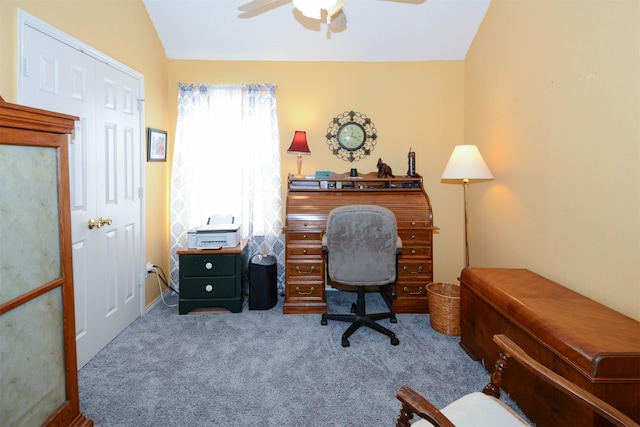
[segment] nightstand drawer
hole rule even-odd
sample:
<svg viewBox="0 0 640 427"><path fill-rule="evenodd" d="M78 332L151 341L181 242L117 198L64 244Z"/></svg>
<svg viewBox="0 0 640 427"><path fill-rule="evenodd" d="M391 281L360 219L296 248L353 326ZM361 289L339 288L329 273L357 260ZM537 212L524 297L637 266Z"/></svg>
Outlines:
<svg viewBox="0 0 640 427"><path fill-rule="evenodd" d="M180 256L180 272L182 277L224 276L231 276L236 274L236 264L237 256L232 254L218 254L214 255L208 254L196 255Z"/></svg>
<svg viewBox="0 0 640 427"><path fill-rule="evenodd" d="M180 298L186 298L204 299L227 298L238 296L239 289L236 285L236 277L217 277L215 278L199 278L183 279L180 283Z"/></svg>

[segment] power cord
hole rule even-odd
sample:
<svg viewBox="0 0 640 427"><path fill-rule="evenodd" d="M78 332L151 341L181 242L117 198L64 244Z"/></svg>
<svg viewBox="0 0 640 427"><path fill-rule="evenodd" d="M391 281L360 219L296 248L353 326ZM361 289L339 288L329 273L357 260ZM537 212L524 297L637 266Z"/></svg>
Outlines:
<svg viewBox="0 0 640 427"><path fill-rule="evenodd" d="M155 273L157 281L162 302L165 306L170 307L175 307L179 304L168 304L164 299L164 292L163 294L162 289L161 280L164 284L164 285L170 289L177 294L180 293L172 287L168 282L166 278L165 274L161 267L152 264L151 271Z"/></svg>
<svg viewBox="0 0 640 427"><path fill-rule="evenodd" d="M160 280L170 289L177 294L179 294L180 293L169 284L167 279L163 270L160 266L155 265L151 265L152 268ZM159 275L158 270L160 270L160 274Z"/></svg>

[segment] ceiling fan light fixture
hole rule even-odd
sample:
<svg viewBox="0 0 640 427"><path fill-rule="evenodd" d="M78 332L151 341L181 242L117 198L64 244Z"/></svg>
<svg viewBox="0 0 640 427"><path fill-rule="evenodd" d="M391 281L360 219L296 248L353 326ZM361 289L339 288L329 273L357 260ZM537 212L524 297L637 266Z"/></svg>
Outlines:
<svg viewBox="0 0 640 427"><path fill-rule="evenodd" d="M300 11L305 16L312 19L322 19L322 10L327 10L328 15L330 16L338 12L345 4L340 0L293 0L294 7ZM333 10L337 8L331 15L328 10ZM342 3L342 5L338 5L338 3Z"/></svg>

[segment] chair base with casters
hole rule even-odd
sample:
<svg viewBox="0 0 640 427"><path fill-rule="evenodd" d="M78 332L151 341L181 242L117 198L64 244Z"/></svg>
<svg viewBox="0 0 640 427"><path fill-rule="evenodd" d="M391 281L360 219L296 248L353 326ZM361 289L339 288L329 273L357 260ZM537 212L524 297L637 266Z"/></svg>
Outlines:
<svg viewBox="0 0 640 427"><path fill-rule="evenodd" d="M397 233L397 225L394 213L385 207L373 205L359 205L355 204L338 207L331 210L327 218L327 227L321 242L325 256L327 278L333 283L357 288L358 292L357 302L351 306L351 314L324 314L320 325L326 325L328 319L352 323L342 336L342 347L350 347L349 337L362 326L372 329L389 337L392 345L400 344L394 332L376 323L376 320L389 319L393 323L397 322L395 314L391 310L385 313L367 314L365 302L365 287L379 287L394 283L397 279L398 255L402 247L402 241Z"/></svg>
<svg viewBox="0 0 640 427"><path fill-rule="evenodd" d="M350 347L349 338L356 330L358 330L362 325L390 337L391 344L395 346L400 343L394 332L376 323L377 320L390 319L390 323L397 323L395 313L391 312L368 314L366 313L365 292L364 287L358 287L357 296L357 302L352 304L351 310L351 314L322 314L321 325L328 325L327 320L333 320L353 323L349 327L343 334L341 343L343 347Z"/></svg>

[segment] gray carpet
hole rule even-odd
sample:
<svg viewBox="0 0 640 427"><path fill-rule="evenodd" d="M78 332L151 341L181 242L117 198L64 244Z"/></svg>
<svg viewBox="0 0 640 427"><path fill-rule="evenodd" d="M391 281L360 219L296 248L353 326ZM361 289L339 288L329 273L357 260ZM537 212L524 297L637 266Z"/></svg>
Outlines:
<svg viewBox="0 0 640 427"><path fill-rule="evenodd" d="M320 315L283 315L281 296L275 308L263 311L248 310L246 303L242 313L219 313L178 315L177 307L169 308L161 303L126 329L79 372L81 410L99 426L393 426L401 408L394 394L404 384L408 384L440 407L469 392L481 390L489 381L489 375L479 363L471 360L459 346L459 338L436 333L430 326L428 315L399 314L397 325L383 319L382 324L394 330L400 341L400 346L390 346L389 338L367 329L360 329L351 338L351 348L341 347L341 334L348 327L347 323L332 321L326 326L320 326ZM330 312L347 312L356 295L344 292L328 292ZM384 311L385 307L379 294L367 294L368 312ZM177 296L165 298L168 303L177 303ZM520 412L509 398L502 399Z"/></svg>

